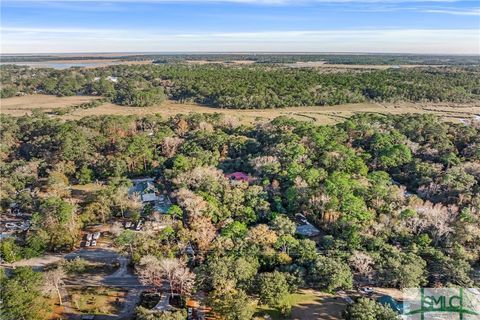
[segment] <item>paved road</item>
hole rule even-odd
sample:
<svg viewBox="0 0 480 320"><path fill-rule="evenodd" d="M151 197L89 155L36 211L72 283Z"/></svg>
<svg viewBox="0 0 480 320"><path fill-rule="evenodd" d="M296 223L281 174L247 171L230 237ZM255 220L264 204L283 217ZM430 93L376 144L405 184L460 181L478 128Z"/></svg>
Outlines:
<svg viewBox="0 0 480 320"><path fill-rule="evenodd" d="M105 248L91 248L87 249L80 249L68 254L50 254L35 258L24 260L11 264L3 265L8 268L13 268L21 266L29 266L38 271L42 271L47 265L59 262L63 259L71 260L79 257L93 262L110 263L118 261L119 267L115 272L110 275L104 275L100 274L94 275L86 275L69 280L65 280L65 287L98 287L102 286L124 288L128 290L123 307L118 315L100 316L96 316L96 319L104 320L113 319L132 319L134 314L135 308L139 302L141 293L145 288L139 281L136 275L129 272L128 267L130 260L111 249ZM80 315L74 313L68 300L68 293L62 292L66 312L69 319L79 319Z"/></svg>
<svg viewBox="0 0 480 320"><path fill-rule="evenodd" d="M125 288L126 287L130 287L143 288L143 285L139 282L138 277L128 272L128 265L130 261L127 257L118 256L119 265L119 269L112 274L103 278L101 285L108 286L121 287Z"/></svg>
<svg viewBox="0 0 480 320"><path fill-rule="evenodd" d="M107 263L111 263L117 260L121 256L117 252L111 249L103 248L87 249L83 248L78 250L65 255L64 254L64 258L68 260L74 259L78 257L82 258L86 260L97 262Z"/></svg>
<svg viewBox="0 0 480 320"><path fill-rule="evenodd" d="M119 254L113 250L109 249L99 248L93 249L79 249L73 252L66 254L48 254L34 258L21 260L13 263L7 264L1 264L1 266L8 268L13 268L25 266L30 267L37 271L41 271L48 265L56 263L64 259L70 260L79 257L91 261L106 263L110 263L118 259Z"/></svg>
<svg viewBox="0 0 480 320"><path fill-rule="evenodd" d="M21 260L13 263L7 264L1 264L1 266L6 268L27 267L32 267L36 271L42 271L46 266L51 264L56 263L62 260L64 256L63 254L49 254L29 259Z"/></svg>
<svg viewBox="0 0 480 320"><path fill-rule="evenodd" d="M129 289L124 301L122 309L118 315L100 316L96 316L96 319L104 320L113 319L129 319L133 318L135 308L139 302L141 293L145 288L139 281L137 276L129 272L128 267L130 260L126 257L120 255L114 251L103 249L87 250L83 249L76 252L67 258L74 258L78 256L91 261L105 261L112 262L117 260L119 264L119 268L113 273L106 276L100 275L78 278L75 284L69 284L73 286L103 286Z"/></svg>

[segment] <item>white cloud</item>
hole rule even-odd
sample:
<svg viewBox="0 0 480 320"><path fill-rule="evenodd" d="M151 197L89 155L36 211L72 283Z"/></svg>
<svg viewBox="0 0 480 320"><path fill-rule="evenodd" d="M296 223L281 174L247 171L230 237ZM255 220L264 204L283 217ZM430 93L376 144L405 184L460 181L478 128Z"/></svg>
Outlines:
<svg viewBox="0 0 480 320"><path fill-rule="evenodd" d="M444 14L453 15L457 15L476 16L480 16L480 8L472 8L474 9L467 10L463 10L443 9L431 9L422 11L422 12L431 13Z"/></svg>
<svg viewBox="0 0 480 320"><path fill-rule="evenodd" d="M171 33L147 30L120 30L77 28L58 29L54 28L28 28L6 27L1 29L3 53L42 53L65 52L173 52L186 51L193 52L200 51L204 52L261 51L304 52L376 52L399 53L480 54L480 31L476 29L445 30L417 29L312 30L296 31L232 32Z"/></svg>

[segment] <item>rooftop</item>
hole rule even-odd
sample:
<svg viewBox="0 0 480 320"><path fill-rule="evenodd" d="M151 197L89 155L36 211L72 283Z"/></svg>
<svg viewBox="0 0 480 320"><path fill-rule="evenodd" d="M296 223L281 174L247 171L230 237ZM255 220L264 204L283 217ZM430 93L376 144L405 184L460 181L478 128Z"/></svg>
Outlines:
<svg viewBox="0 0 480 320"><path fill-rule="evenodd" d="M235 173L228 174L225 176L229 179L237 181L242 181L249 182L253 179L246 173L242 172L233 172Z"/></svg>

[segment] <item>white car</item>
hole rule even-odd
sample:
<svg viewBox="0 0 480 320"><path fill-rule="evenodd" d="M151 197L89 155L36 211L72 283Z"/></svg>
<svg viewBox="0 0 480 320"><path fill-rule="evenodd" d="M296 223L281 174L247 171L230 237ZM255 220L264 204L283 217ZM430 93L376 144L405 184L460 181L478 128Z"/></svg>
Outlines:
<svg viewBox="0 0 480 320"><path fill-rule="evenodd" d="M132 227L132 222L128 221L126 222L125 223L125 228L128 229Z"/></svg>
<svg viewBox="0 0 480 320"><path fill-rule="evenodd" d="M91 245L92 246L96 246L97 245L97 241L96 240L92 240Z"/></svg>
<svg viewBox="0 0 480 320"><path fill-rule="evenodd" d="M142 221L139 221L136 226L135 230L137 230L137 231L141 230L142 226Z"/></svg>
<svg viewBox="0 0 480 320"><path fill-rule="evenodd" d="M89 232L86 236L86 240L89 241L91 241L93 237L94 236L90 233Z"/></svg>
<svg viewBox="0 0 480 320"><path fill-rule="evenodd" d="M366 294L370 294L374 292L374 289L371 287L363 287L359 289L360 292Z"/></svg>
<svg viewBox="0 0 480 320"><path fill-rule="evenodd" d="M9 222L5 224L5 227L8 229L15 229L23 227L21 223Z"/></svg>
<svg viewBox="0 0 480 320"><path fill-rule="evenodd" d="M101 234L100 232L95 232L93 235L93 239L96 240L100 238Z"/></svg>
<svg viewBox="0 0 480 320"><path fill-rule="evenodd" d="M85 247L90 247L90 243L91 245L90 241L86 241L85 243Z"/></svg>

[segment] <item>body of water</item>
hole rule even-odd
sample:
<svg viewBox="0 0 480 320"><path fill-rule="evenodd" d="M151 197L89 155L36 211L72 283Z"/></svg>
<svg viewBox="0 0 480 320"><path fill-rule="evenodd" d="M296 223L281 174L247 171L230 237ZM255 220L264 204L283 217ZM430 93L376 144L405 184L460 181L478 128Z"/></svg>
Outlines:
<svg viewBox="0 0 480 320"><path fill-rule="evenodd" d="M35 68L52 68L61 70L70 68L75 67L95 67L113 65L119 63L116 61L106 61L84 62L74 62L76 63L68 62L61 62L57 61L53 62L44 61L42 62L28 62L6 63L0 63L2 65L10 65L27 66Z"/></svg>

